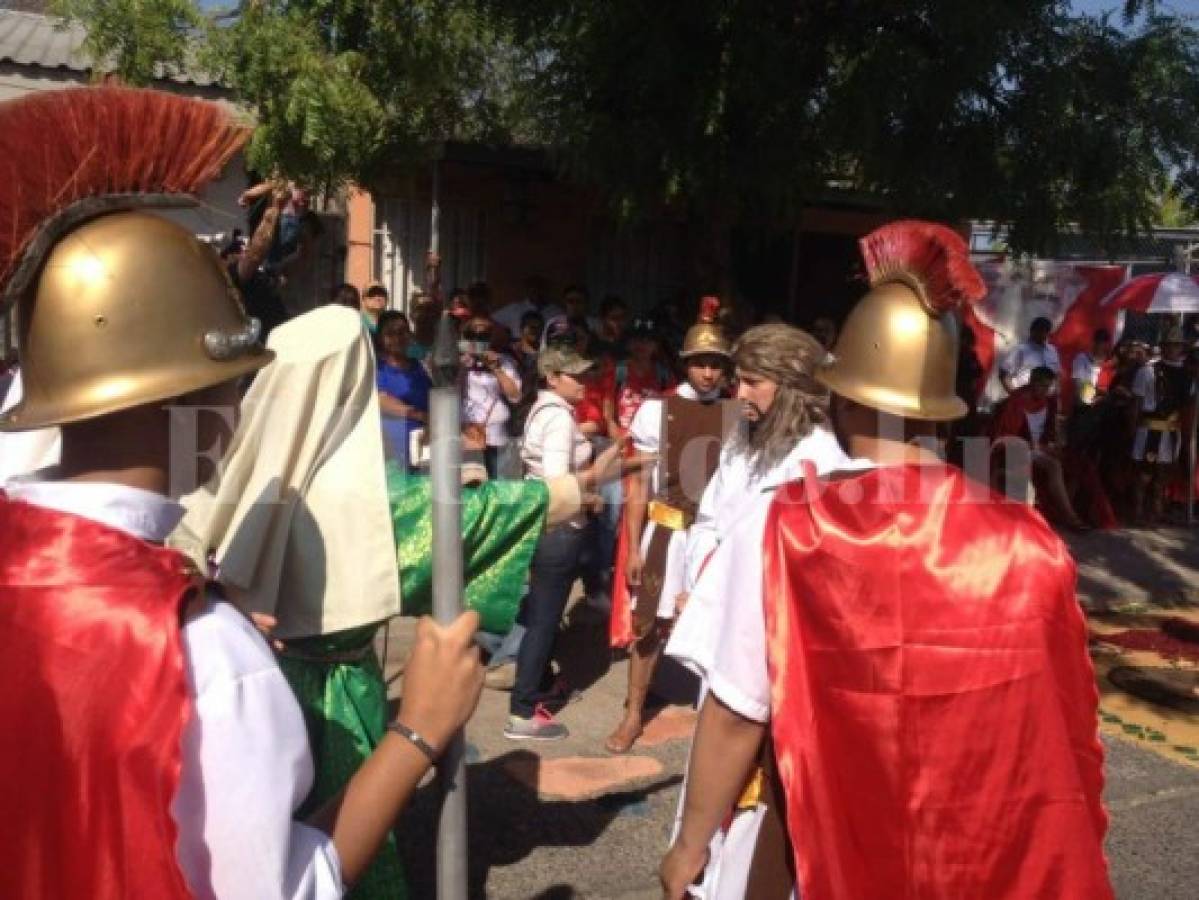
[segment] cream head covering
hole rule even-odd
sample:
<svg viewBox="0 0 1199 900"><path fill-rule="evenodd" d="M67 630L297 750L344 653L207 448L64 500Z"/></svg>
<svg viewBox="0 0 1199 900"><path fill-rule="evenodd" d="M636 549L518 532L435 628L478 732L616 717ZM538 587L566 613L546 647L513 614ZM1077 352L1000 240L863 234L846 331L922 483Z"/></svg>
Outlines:
<svg viewBox="0 0 1199 900"><path fill-rule="evenodd" d="M277 359L259 373L241 404L241 420L216 480L182 500L188 511L170 544L195 554L215 551L219 581L244 611L270 614L278 620L274 636L285 639L327 634L384 620L400 613L399 575L384 469L384 455L374 356L357 311L325 305L274 329L268 342Z"/></svg>

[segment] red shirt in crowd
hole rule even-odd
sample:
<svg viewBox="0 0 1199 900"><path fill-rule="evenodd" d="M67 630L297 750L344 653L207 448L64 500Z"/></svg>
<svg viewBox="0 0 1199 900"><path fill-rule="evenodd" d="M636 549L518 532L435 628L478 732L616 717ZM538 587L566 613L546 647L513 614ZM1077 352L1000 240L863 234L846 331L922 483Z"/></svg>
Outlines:
<svg viewBox="0 0 1199 900"><path fill-rule="evenodd" d="M616 420L621 430L627 430L640 405L647 399L665 396L677 383L667 368L655 362L646 373L637 372L629 363L618 363L606 369L597 376L598 393L601 398L613 398Z"/></svg>

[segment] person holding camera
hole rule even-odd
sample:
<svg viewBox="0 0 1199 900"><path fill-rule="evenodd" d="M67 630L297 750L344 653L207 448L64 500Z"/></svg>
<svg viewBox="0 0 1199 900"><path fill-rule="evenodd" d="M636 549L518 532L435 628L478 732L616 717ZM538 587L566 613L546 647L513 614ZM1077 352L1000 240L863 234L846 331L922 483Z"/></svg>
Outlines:
<svg viewBox="0 0 1199 900"><path fill-rule="evenodd" d="M498 477L500 452L509 441L507 424L511 414L510 407L521 400L521 378L514 360L509 355L495 351L493 339L495 330L493 322L486 316L474 315L463 325L459 346L464 371L462 417L464 450L481 452L488 475L492 480Z"/></svg>

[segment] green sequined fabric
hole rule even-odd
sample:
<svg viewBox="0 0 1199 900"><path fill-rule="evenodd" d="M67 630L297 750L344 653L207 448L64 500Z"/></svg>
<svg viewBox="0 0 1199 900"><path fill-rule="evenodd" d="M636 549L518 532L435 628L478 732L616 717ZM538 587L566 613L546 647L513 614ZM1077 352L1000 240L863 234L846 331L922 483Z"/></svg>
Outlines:
<svg viewBox="0 0 1199 900"><path fill-rule="evenodd" d="M548 489L542 480L514 481L498 480L462 489L462 515L466 605L480 614L482 630L502 634L511 629L516 616L531 560L543 528L548 502ZM401 591L404 615L419 616L432 612L432 502L429 478L402 474L398 469L388 467L388 485L401 577Z"/></svg>
<svg viewBox="0 0 1199 900"><path fill-rule="evenodd" d="M388 716L386 688L373 644L377 624L326 635L289 641L286 650L279 654L279 664L299 701L308 731L315 769L314 786L297 815L300 819L309 815L341 790L383 738ZM394 834L390 834L377 856L347 897L351 900L405 900L409 894Z"/></svg>

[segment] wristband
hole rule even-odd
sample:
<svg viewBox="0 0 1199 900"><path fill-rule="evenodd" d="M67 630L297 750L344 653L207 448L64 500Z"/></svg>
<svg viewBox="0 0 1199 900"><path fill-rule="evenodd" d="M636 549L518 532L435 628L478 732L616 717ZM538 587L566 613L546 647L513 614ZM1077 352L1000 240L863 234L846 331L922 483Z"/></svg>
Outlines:
<svg viewBox="0 0 1199 900"><path fill-rule="evenodd" d="M436 764L439 753L418 733L397 720L388 725L388 729L409 741L427 757L431 763Z"/></svg>

